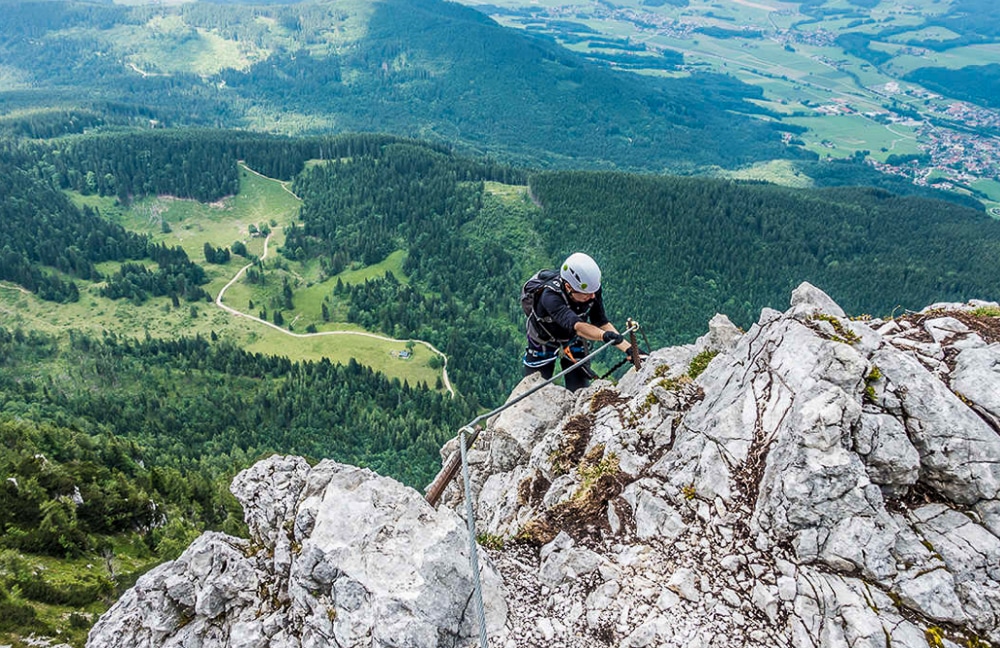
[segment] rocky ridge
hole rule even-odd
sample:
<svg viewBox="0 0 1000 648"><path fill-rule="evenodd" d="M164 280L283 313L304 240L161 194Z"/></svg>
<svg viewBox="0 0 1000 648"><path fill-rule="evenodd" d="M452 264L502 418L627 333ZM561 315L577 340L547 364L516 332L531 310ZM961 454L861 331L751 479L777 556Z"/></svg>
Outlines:
<svg viewBox="0 0 1000 648"><path fill-rule="evenodd" d="M551 386L493 418L470 455L474 502L484 554L482 571L491 646L861 647L1000 646L1000 341L994 319L976 316L977 309L998 309L995 303L939 304L895 320L851 320L825 293L803 283L784 313L767 309L746 333L718 315L696 344L654 351L640 372L629 372L616 386L603 380L575 394ZM461 487L454 483L436 511L411 490L364 470L325 461L311 468L299 458L275 457L239 474L232 489L245 507L251 541L204 534L177 560L148 573L94 627L87 646L477 646ZM537 378L527 378L511 396L529 389Z"/></svg>
<svg viewBox="0 0 1000 648"><path fill-rule="evenodd" d="M282 648L345 646L466 646L477 633L471 603L472 584L465 525L451 510L433 510L414 490L367 470L324 460L312 468L303 458L273 456L238 474L231 488L243 506L251 537L249 541L213 532L202 534L180 557L145 574L90 630L87 647ZM488 566L481 575L490 624L498 627L507 614L498 575Z"/></svg>

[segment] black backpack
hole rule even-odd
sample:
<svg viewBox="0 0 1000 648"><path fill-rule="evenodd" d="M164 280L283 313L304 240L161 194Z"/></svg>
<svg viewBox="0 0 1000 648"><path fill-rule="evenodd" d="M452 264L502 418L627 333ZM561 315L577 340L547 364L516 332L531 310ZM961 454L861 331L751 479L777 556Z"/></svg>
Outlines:
<svg viewBox="0 0 1000 648"><path fill-rule="evenodd" d="M527 317L528 335L539 341L555 340L543 324L552 322L551 316L539 317L537 311L538 300L544 290L548 288L555 291L569 304L568 300L563 290L559 270L545 269L537 272L523 284L520 297L522 309Z"/></svg>

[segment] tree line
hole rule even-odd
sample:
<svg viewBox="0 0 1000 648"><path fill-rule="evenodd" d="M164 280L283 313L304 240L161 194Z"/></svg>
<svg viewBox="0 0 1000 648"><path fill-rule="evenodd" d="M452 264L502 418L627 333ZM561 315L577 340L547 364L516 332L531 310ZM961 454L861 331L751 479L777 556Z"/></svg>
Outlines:
<svg viewBox="0 0 1000 648"><path fill-rule="evenodd" d="M140 573L96 570L68 581L36 572L25 553L106 561L127 544L132 557L147 565L174 558L206 528L245 536L241 507L227 490L234 473L273 453L300 454L314 461L324 457L371 468L420 489L430 481L439 467L439 447L478 411L470 400L388 378L358 364L334 365L327 361L299 363L282 358L248 353L229 344L194 337L169 340L71 334L67 340L29 330L0 328L0 444L0 542L0 630L52 632L34 610L37 604L82 608L113 601ZM75 621L84 631L92 621L83 616Z"/></svg>
<svg viewBox="0 0 1000 648"><path fill-rule="evenodd" d="M231 344L198 338L134 340L109 333L99 338L73 333L68 347L51 337L14 330L0 336L0 351L8 369L0 380L0 397L3 411L18 411L40 421L70 421L91 435L106 432L134 443L146 465L205 471L215 476L269 452L298 454L316 459L329 457L357 465L370 466L415 486L421 486L437 471L439 447L474 410L464 399L452 399L427 387L390 379L354 362L337 366L328 361L297 363L285 358L248 353Z"/></svg>
<svg viewBox="0 0 1000 648"><path fill-rule="evenodd" d="M282 253L327 260L333 272L352 262L368 265L379 262L398 248L408 252L403 268L411 283L403 285L390 275L343 289L332 295L335 302L348 301L348 320L390 335L428 340L449 356L449 372L461 389L485 404L494 404L513 384L516 374L517 325L509 319L509 278L521 262L518 254L500 244L496 236L477 239L467 230L483 210L483 181L508 178L510 171L415 144L398 143L384 146L380 151L309 168L295 182L294 191L303 198L302 226L288 230Z"/></svg>
<svg viewBox="0 0 1000 648"><path fill-rule="evenodd" d="M79 299L79 290L73 278L91 281L108 280L101 293L112 299L125 297L145 300L145 294L182 296L192 301L208 296L200 286L208 280L203 269L190 261L181 247L171 248L129 231L103 218L98 211L89 207L77 208L42 170L31 156L8 148L0 151L0 219L4 223L0 233L0 279L15 282L45 300L70 303ZM96 268L96 264L107 261L124 262L111 277L104 277ZM160 266L154 273L137 261L150 259Z"/></svg>
<svg viewBox="0 0 1000 648"><path fill-rule="evenodd" d="M609 307L618 318L630 314L648 326L659 343L688 342L701 331L712 314L722 311L744 328L754 321L762 307L785 308L792 288L807 280L830 293L848 312L885 315L898 306L917 309L937 301L995 298L1000 292L1000 280L993 265L1000 252L1000 223L975 210L943 201L899 196L880 189L856 187L802 191L764 184L690 178L645 176L616 173L553 172L531 176L531 192L543 206L535 224L556 258L576 249L592 250L605 271Z"/></svg>
<svg viewBox="0 0 1000 648"><path fill-rule="evenodd" d="M68 136L53 141L21 143L22 156L31 161L33 175L62 189L70 189L86 195L116 196L125 205L135 196L163 194L209 202L237 193L239 185L237 160L242 160L260 174L283 180L291 180L301 171L308 160L322 160L370 154L388 143L409 141L402 138L376 134L359 134L302 138L293 138L244 132L202 129L182 130L157 129ZM482 160L476 164L494 167L493 174L509 179L517 173L508 166ZM447 152L449 147L437 146L438 151Z"/></svg>
<svg viewBox="0 0 1000 648"><path fill-rule="evenodd" d="M376 134L295 139L216 131L153 131L104 134L64 138L45 143L10 140L0 141L0 214L5 226L0 232L0 279L15 282L49 301L72 302L80 297L73 277L90 281L108 280L101 294L113 299L126 298L141 302L151 296L171 295L192 301L210 297L200 286L207 281L203 268L191 262L180 248L168 248L105 220L96 209L76 207L61 190L70 189L84 194L115 195L126 204L136 195L167 194L209 201L237 192L239 184L237 159L244 159L261 171L289 180L302 169L307 159L360 155L400 139ZM94 265L106 261L126 262L109 277L102 277ZM518 177L510 167L488 162L478 164L495 170L496 177ZM215 249L211 261L221 263L228 251ZM155 271L138 262L146 258L160 265Z"/></svg>

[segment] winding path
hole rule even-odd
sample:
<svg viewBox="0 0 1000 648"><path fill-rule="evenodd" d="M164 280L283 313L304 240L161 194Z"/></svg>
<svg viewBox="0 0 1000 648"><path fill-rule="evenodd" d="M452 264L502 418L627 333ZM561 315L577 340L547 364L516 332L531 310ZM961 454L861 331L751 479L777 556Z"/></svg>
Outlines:
<svg viewBox="0 0 1000 648"><path fill-rule="evenodd" d="M448 359L446 355L428 342L421 340L399 340L385 336L365 332L345 331L326 331L311 333L295 333L273 323L255 316L237 310L223 303L224 294L254 263L248 263L239 270L234 276L219 292L215 301L216 306L235 316L251 320L270 327L284 334L298 338L341 335L350 335L366 337L389 342L412 342L424 346L443 359L442 380L445 388L454 399L455 393L448 376L447 369ZM270 239L273 234L273 229L264 240L264 251L261 260L267 257Z"/></svg>
<svg viewBox="0 0 1000 648"><path fill-rule="evenodd" d="M17 285L11 285L6 282L0 282L0 288L11 290L15 290L27 295L33 294L28 290L21 286Z"/></svg>

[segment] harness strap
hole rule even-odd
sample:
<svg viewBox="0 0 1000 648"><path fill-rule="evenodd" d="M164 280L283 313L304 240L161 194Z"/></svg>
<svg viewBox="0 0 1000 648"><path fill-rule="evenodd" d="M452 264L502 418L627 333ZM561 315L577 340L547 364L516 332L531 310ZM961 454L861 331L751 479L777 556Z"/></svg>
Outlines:
<svg viewBox="0 0 1000 648"><path fill-rule="evenodd" d="M573 306L563 288L561 277L556 277L544 283L534 296L531 312L527 318L526 327L530 335L533 323L537 331L548 337L547 342L566 343L572 342L574 338L565 339L554 336L545 324L551 324L555 321L551 315L541 316L537 312L540 299L543 293L547 290L555 292L572 311ZM594 302L590 301L586 303L586 308L580 313L575 313L582 318L586 318Z"/></svg>
<svg viewBox="0 0 1000 648"><path fill-rule="evenodd" d="M596 373L590 367L589 362L579 364L579 369L585 373L589 379L594 379L598 377ZM579 361L573 356L572 352L571 345L567 345L560 349L561 353L571 361L572 363L577 364ZM585 352L587 347L582 347L581 350Z"/></svg>
<svg viewBox="0 0 1000 648"><path fill-rule="evenodd" d="M550 350L544 347L537 351L529 347L526 351L523 360L524 365L531 368L536 368L545 366L555 361L557 354L555 350Z"/></svg>

